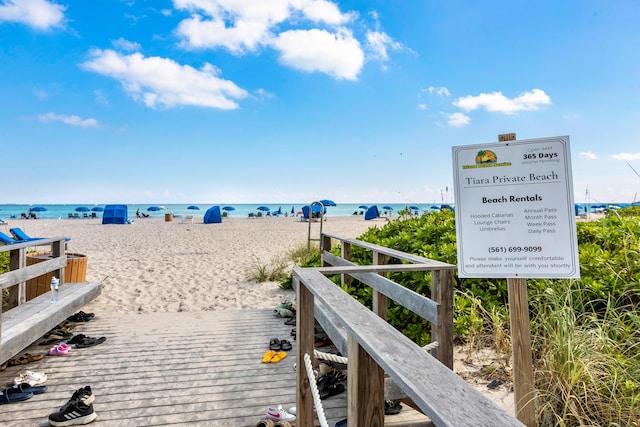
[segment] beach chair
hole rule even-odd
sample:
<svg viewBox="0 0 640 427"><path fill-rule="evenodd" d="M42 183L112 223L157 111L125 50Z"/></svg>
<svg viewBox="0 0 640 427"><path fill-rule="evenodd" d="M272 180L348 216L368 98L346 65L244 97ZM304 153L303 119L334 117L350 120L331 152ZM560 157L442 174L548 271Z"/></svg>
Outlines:
<svg viewBox="0 0 640 427"><path fill-rule="evenodd" d="M190 221L192 225L194 222L194 215L185 215L182 219L182 223L187 223L185 222Z"/></svg>
<svg viewBox="0 0 640 427"><path fill-rule="evenodd" d="M13 236L15 240L23 242L25 241L29 241L41 239L42 238L33 238L29 236L20 228L16 227L17 228L12 228L9 230L10 232Z"/></svg>
<svg viewBox="0 0 640 427"><path fill-rule="evenodd" d="M0 243L4 245L11 244L21 243L21 242L10 237L4 233L2 232L0 232Z"/></svg>
<svg viewBox="0 0 640 427"><path fill-rule="evenodd" d="M16 241L21 242L31 241L43 239L45 238L40 237L31 237L24 232L21 228L17 227L16 228L12 228L9 230L10 232L16 240ZM70 237L66 237L64 241L70 241L71 239Z"/></svg>

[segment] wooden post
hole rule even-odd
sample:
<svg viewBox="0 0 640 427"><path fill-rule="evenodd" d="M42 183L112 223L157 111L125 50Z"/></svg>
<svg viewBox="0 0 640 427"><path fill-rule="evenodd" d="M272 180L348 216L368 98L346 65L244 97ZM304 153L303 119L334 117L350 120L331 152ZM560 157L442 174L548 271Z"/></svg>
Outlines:
<svg viewBox="0 0 640 427"><path fill-rule="evenodd" d="M531 344L528 300L526 279L514 278L508 278L507 281L513 361L513 372L516 418L528 427L535 427L536 423L535 416L535 394ZM508 134L500 134L498 138L499 142L516 141L516 133Z"/></svg>
<svg viewBox="0 0 640 427"><path fill-rule="evenodd" d="M331 239L330 237L323 234L321 234L320 241L320 251L322 264L323 268L330 265L326 263L324 261L324 251L331 251Z"/></svg>
<svg viewBox="0 0 640 427"><path fill-rule="evenodd" d="M453 355L454 351L453 328L453 270L433 270L431 284L431 299L438 303L437 314L437 323L431 325L431 337L432 341L436 341L440 344L430 352L432 355L451 370L453 370Z"/></svg>
<svg viewBox="0 0 640 427"><path fill-rule="evenodd" d="M535 393L530 333L529 312L526 279L509 278L507 280L513 360L513 373L516 416L522 423L529 427L535 427L536 423L535 416Z"/></svg>
<svg viewBox="0 0 640 427"><path fill-rule="evenodd" d="M376 313L380 317L385 320L387 320L387 297L383 294L373 289L372 294L372 311ZM372 261L374 265L383 265L387 264L387 256L374 251ZM379 275L386 276L386 273L380 271Z"/></svg>
<svg viewBox="0 0 640 427"><path fill-rule="evenodd" d="M352 247L350 243L342 241L342 245L341 250L341 255L343 259L350 261L351 259L352 251ZM351 284L353 279L352 276L343 274L341 276L341 282L342 286Z"/></svg>
<svg viewBox="0 0 640 427"><path fill-rule="evenodd" d="M348 365L347 400L348 405L347 412L348 423L349 427L384 427L384 372L375 361L358 343L349 333L348 340L348 349L349 361Z"/></svg>
<svg viewBox="0 0 640 427"><path fill-rule="evenodd" d="M297 405L297 425L301 427L310 427L314 425L313 404L313 398L310 387L310 382L305 367L304 358L304 354L309 354L313 360L314 348L314 296L297 277L294 276L294 286L297 290L297 307L296 314L297 336L296 372L297 378L296 407Z"/></svg>

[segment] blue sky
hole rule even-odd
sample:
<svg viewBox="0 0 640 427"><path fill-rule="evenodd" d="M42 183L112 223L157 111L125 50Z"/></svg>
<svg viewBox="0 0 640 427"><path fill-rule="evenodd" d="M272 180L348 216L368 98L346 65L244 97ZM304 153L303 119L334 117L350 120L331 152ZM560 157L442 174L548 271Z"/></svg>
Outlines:
<svg viewBox="0 0 640 427"><path fill-rule="evenodd" d="M498 133L516 132L519 139L570 135L575 201L605 201L628 202L640 199L640 145L637 140L640 117L640 29L640 1L480 1L173 0L66 0L0 0L0 137L5 179L0 203L216 203L305 202L326 197L341 203L453 202L451 146L496 142Z"/></svg>

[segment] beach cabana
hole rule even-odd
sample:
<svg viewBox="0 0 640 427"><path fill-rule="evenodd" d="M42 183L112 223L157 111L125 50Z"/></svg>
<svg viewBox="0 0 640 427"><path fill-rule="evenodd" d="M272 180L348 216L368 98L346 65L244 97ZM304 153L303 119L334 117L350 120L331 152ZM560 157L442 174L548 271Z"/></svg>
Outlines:
<svg viewBox="0 0 640 427"><path fill-rule="evenodd" d="M103 213L102 224L126 224L128 219L127 212L127 205L106 205Z"/></svg>
<svg viewBox="0 0 640 427"><path fill-rule="evenodd" d="M219 206L213 206L207 210L204 216L204 222L205 224L214 223L220 223L222 222L222 218Z"/></svg>
<svg viewBox="0 0 640 427"><path fill-rule="evenodd" d="M367 209L364 219L367 220L371 220L380 217L380 215L378 209L376 205L373 205Z"/></svg>

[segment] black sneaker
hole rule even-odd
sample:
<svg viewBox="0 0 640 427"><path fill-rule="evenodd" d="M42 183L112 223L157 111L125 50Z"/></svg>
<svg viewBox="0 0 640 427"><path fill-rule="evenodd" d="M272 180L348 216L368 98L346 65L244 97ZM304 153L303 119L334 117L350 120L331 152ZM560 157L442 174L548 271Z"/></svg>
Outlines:
<svg viewBox="0 0 640 427"><path fill-rule="evenodd" d="M52 426L67 426L88 424L95 420L97 417L92 404L87 405L78 400L65 404L65 410L49 415L49 421Z"/></svg>
<svg viewBox="0 0 640 427"><path fill-rule="evenodd" d="M71 404L78 401L82 403L87 406L91 404L95 401L95 397L92 393L91 387L88 385L75 391L73 395L65 405L60 408L60 412L64 412L67 408Z"/></svg>

